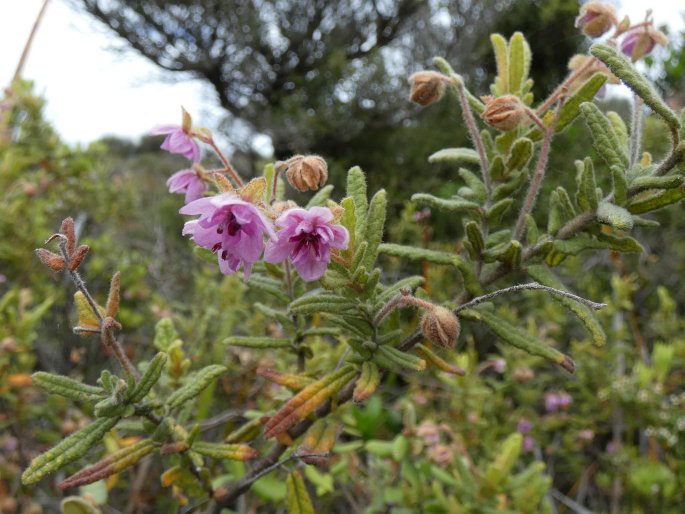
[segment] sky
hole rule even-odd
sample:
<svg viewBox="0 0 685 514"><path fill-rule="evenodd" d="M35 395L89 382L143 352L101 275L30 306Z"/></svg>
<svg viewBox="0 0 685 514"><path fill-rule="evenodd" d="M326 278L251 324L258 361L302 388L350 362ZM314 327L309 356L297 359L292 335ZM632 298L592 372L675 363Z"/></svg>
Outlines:
<svg viewBox="0 0 685 514"><path fill-rule="evenodd" d="M54 124L64 140L70 143L87 143L105 135L136 138L146 133L156 124L179 123L181 105L192 114L196 125L216 127L222 113L211 87L185 76L165 74L144 58L130 51L124 53L113 50L122 44L96 21L72 8L65 0L51 0L28 57L23 76L35 82L36 92L47 98L46 117ZM42 4L42 0L0 0L0 87L9 84L34 20ZM667 23L675 33L685 28L685 22L678 11L685 11L685 3L680 0L650 0L648 6L653 9L656 25ZM617 4L620 14L628 14L633 21L644 18L645 3L637 0L625 0ZM260 150L269 147L263 141L257 145ZM683 2L680 10L673 6Z"/></svg>

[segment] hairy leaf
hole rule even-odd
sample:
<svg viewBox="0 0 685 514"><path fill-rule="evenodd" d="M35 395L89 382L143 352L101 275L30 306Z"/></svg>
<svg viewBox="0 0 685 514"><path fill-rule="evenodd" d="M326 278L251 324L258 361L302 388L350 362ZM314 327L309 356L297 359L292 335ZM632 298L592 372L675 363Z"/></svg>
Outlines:
<svg viewBox="0 0 685 514"><path fill-rule="evenodd" d="M294 471L289 473L286 479L286 509L288 514L315 514L314 508L304 483L302 476L299 471Z"/></svg>
<svg viewBox="0 0 685 514"><path fill-rule="evenodd" d="M197 441L191 445L191 450L211 458L221 460L233 460L244 461L254 459L259 457L259 453L256 449L244 444L226 444Z"/></svg>
<svg viewBox="0 0 685 514"><path fill-rule="evenodd" d="M476 211L480 207L478 203L463 199L458 197L451 199L445 199L433 196L433 195L422 193L419 193L412 195L411 200L419 204L451 212L457 212Z"/></svg>
<svg viewBox="0 0 685 514"><path fill-rule="evenodd" d="M380 382L380 375L379 370L375 363L368 361L362 363L361 374L356 383L353 395L353 401L358 404L364 403L376 390Z"/></svg>
<svg viewBox="0 0 685 514"><path fill-rule="evenodd" d="M292 340L289 338L281 338L262 336L249 336L245 337L239 336L233 336L226 338L223 342L224 344L230 346L235 346L260 349L273 348L286 348L292 345Z"/></svg>
<svg viewBox="0 0 685 514"><path fill-rule="evenodd" d="M478 165L480 162L478 153L474 150L469 148L445 148L434 153L427 158L430 163L441 162L451 162L459 165L466 164Z"/></svg>
<svg viewBox="0 0 685 514"><path fill-rule="evenodd" d="M173 409L178 407L189 401L197 396L214 380L220 375L227 371L226 367L222 365L210 365L200 370L190 377L186 383L168 397L166 404L169 409Z"/></svg>
<svg viewBox="0 0 685 514"><path fill-rule="evenodd" d="M53 374L45 372L37 372L31 375L33 383L48 392L62 396L76 401L91 402L95 402L101 400L106 393L102 388L89 385L77 381L65 376Z"/></svg>

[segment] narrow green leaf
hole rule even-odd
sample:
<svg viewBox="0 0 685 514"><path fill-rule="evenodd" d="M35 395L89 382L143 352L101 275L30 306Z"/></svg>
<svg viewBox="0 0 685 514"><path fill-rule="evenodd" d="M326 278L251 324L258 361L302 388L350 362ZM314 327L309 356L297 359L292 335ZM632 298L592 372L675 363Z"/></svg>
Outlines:
<svg viewBox="0 0 685 514"><path fill-rule="evenodd" d="M590 130L593 140L593 145L595 149L605 162L610 166L618 166L624 169L628 168L629 162L625 147L621 145L620 141L607 117L603 114L595 104L590 102L585 102L580 105L580 109Z"/></svg>
<svg viewBox="0 0 685 514"><path fill-rule="evenodd" d="M229 346L235 346L259 349L274 348L286 348L291 346L292 342L291 338L279 338L263 336L263 337L256 336L250 337L245 337L234 336L224 339L223 344Z"/></svg>
<svg viewBox="0 0 685 514"><path fill-rule="evenodd" d="M568 370L570 373L574 371L575 365L570 358L541 340L506 321L490 311L483 309L476 310L480 316L480 320L486 324L500 339L530 354L539 356L552 361Z"/></svg>
<svg viewBox="0 0 685 514"><path fill-rule="evenodd" d="M290 300L283 287L281 281L273 279L257 273L252 273L248 282L248 285L273 296L282 302L285 303L289 302Z"/></svg>
<svg viewBox="0 0 685 514"><path fill-rule="evenodd" d="M159 351L167 351L170 345L178 338L178 334L174 327L172 319L166 316L158 321L155 327L155 336L153 344Z"/></svg>
<svg viewBox="0 0 685 514"><path fill-rule="evenodd" d="M685 198L685 188L679 188L653 192L646 192L637 196L628 203L627 208L632 214L641 214L654 211L669 205L676 203Z"/></svg>
<svg viewBox="0 0 685 514"><path fill-rule="evenodd" d="M456 199L444 199L436 197L432 195L421 193L412 195L411 200L423 205L452 212L457 212L474 211L479 209L479 204L471 201L465 200L460 198Z"/></svg>
<svg viewBox="0 0 685 514"><path fill-rule="evenodd" d="M499 90L495 92L497 96L505 94L509 92L508 77L509 77L508 60L508 53L507 42L505 38L499 34L491 34L490 38L496 58L497 74Z"/></svg>
<svg viewBox="0 0 685 514"><path fill-rule="evenodd" d="M319 294L313 294L301 297L290 303L289 308L290 312L296 314L313 314L322 312L339 313L343 311L353 310L357 308L357 304L355 300L344 297L331 293L321 293Z"/></svg>
<svg viewBox="0 0 685 514"><path fill-rule="evenodd" d="M496 202L486 210L486 217L488 221L492 226L497 225L501 222L504 215L508 210L514 202L514 198L506 198Z"/></svg>
<svg viewBox="0 0 685 514"><path fill-rule="evenodd" d="M585 305L575 301L573 299L557 295L551 296L579 318L591 336L594 344L598 346L603 346L606 341L606 335L599 321L592 310ZM536 281L546 286L565 291L569 291L556 276L547 266L541 265L532 265L527 267L528 274Z"/></svg>
<svg viewBox="0 0 685 514"><path fill-rule="evenodd" d="M103 436L117 424L119 418L100 418L66 438L51 449L35 458L22 475L21 481L25 485L36 483L46 475L54 472L84 455L91 447L100 442Z"/></svg>
<svg viewBox="0 0 685 514"><path fill-rule="evenodd" d="M222 365L210 365L200 370L190 377L186 383L180 388L171 394L167 399L166 404L169 409L173 409L180 406L199 395L208 385L220 375L227 371L226 367Z"/></svg>
<svg viewBox="0 0 685 514"><path fill-rule="evenodd" d="M130 394L130 401L134 403L143 399L157 382L164 368L167 361L167 354L159 351L149 363L145 372Z"/></svg>
<svg viewBox="0 0 685 514"><path fill-rule="evenodd" d="M631 193L634 193L638 191L650 189L673 189L681 187L685 182L685 177L678 175L669 175L667 176L641 176L634 179L630 184Z"/></svg>
<svg viewBox="0 0 685 514"><path fill-rule="evenodd" d="M306 206L307 209L314 206L324 206L329 198L334 188L334 185L326 185L317 192L309 201Z"/></svg>
<svg viewBox="0 0 685 514"><path fill-rule="evenodd" d="M89 385L77 381L65 376L53 374L45 372L37 372L32 375L33 383L48 392L62 396L76 401L89 402L96 402L102 399L107 393L101 388Z"/></svg>
<svg viewBox="0 0 685 514"><path fill-rule="evenodd" d="M465 231L469 241L475 252L477 258L485 248L485 243L483 234L480 229L479 225L474 221L469 221L465 226Z"/></svg>
<svg viewBox="0 0 685 514"><path fill-rule="evenodd" d="M644 76L634 68L630 62L616 49L605 44L598 44L591 45L590 51L593 55L606 64L610 70L639 96L643 99L646 104L658 115L674 130L679 130L680 124L677 116L666 104Z"/></svg>
<svg viewBox="0 0 685 514"><path fill-rule="evenodd" d="M200 454L214 459L223 460L236 460L243 461L255 458L260 454L255 449L245 444L232 444L214 443L201 441L195 441L192 445L191 449Z"/></svg>
<svg viewBox="0 0 685 514"><path fill-rule="evenodd" d="M625 174L623 169L619 166L612 166L611 169L614 200L617 205L624 206L627 200L627 192L628 188Z"/></svg>
<svg viewBox="0 0 685 514"><path fill-rule="evenodd" d="M611 226L616 229L627 231L631 230L633 226L633 220L631 214L624 208L608 202L601 201L597 209L597 218L600 222Z"/></svg>
<svg viewBox="0 0 685 514"><path fill-rule="evenodd" d="M354 231L356 235L357 240L362 240L366 230L367 208L368 208L367 191L367 186L365 176L361 168L355 166L348 171L347 182L347 196L352 197L355 207L356 226Z"/></svg>
<svg viewBox="0 0 685 514"><path fill-rule="evenodd" d="M515 172L510 175L506 182L495 187L492 196L493 201L498 201L512 196L519 188L525 184L528 178L528 174L525 169L518 172Z"/></svg>
<svg viewBox="0 0 685 514"><path fill-rule="evenodd" d="M583 169L579 175L578 180L578 184L576 198L576 202L583 212L596 209L598 205L596 190L596 183L594 169L592 161L589 157L585 159Z"/></svg>
<svg viewBox="0 0 685 514"><path fill-rule="evenodd" d="M460 176L471 190L473 191L474 196L474 200L481 202L485 200L486 196L486 189L484 184L480 178L473 173L468 170L464 168L460 168L458 172Z"/></svg>
<svg viewBox="0 0 685 514"><path fill-rule="evenodd" d="M562 131L577 118L580 113L580 107L583 103L592 101L596 94L606 82L608 78L606 74L600 73L595 73L576 90L564 104L560 110L556 128L556 132Z"/></svg>
<svg viewBox="0 0 685 514"><path fill-rule="evenodd" d="M452 162L460 165L467 164L478 165L480 162L478 153L474 150L469 148L446 148L433 153L428 158L428 162L432 163L439 162Z"/></svg>
<svg viewBox="0 0 685 514"><path fill-rule="evenodd" d="M511 37L509 41L508 57L509 71L508 69L509 85L509 92L513 94L519 94L523 84L527 77L526 62L526 42L522 32L515 32Z"/></svg>
<svg viewBox="0 0 685 514"><path fill-rule="evenodd" d="M357 225L356 214L356 208L354 198L350 197L347 197L342 200L340 204L344 211L340 221L340 224L348 230L349 238L348 249L343 252L348 257L353 252L357 251L356 229Z"/></svg>
<svg viewBox="0 0 685 514"><path fill-rule="evenodd" d="M286 509L288 514L316 514L302 477L299 471L294 471L289 473L286 479Z"/></svg>
<svg viewBox="0 0 685 514"><path fill-rule="evenodd" d="M386 215L387 203L386 192L382 188L372 198L369 204L368 213L364 238L368 246L361 263L369 270L373 268L378 254L378 248L382 241Z"/></svg>
<svg viewBox="0 0 685 514"><path fill-rule="evenodd" d="M613 250L621 252L630 252L641 253L644 249L636 240L630 237L621 238L604 235L603 240L584 237L579 236L568 240L558 240L554 241L554 247L559 251L565 254L574 255L586 250Z"/></svg>
<svg viewBox="0 0 685 514"><path fill-rule="evenodd" d="M550 203L548 219L547 230L549 234L554 235L561 229L565 222L565 218L558 192L553 190L550 194Z"/></svg>
<svg viewBox="0 0 685 514"><path fill-rule="evenodd" d="M614 111L608 111L606 115L610 122L615 132L618 137L620 143L623 147L627 147L629 143L629 137L628 130L624 121L619 114Z"/></svg>
<svg viewBox="0 0 685 514"><path fill-rule="evenodd" d="M508 171L510 172L522 169L528 164L533 153L533 142L528 138L523 137L516 140L513 144L506 165Z"/></svg>
<svg viewBox="0 0 685 514"><path fill-rule="evenodd" d="M294 328L294 325L292 317L288 315L286 311L276 309L258 302L253 304L254 308L264 315L269 318L273 318L286 327Z"/></svg>
<svg viewBox="0 0 685 514"><path fill-rule="evenodd" d="M267 205L271 202L271 196L273 188L273 183L275 175L275 169L273 163L268 163L264 168L263 175L266 180L265 197L266 195L265 201Z"/></svg>
<svg viewBox="0 0 685 514"><path fill-rule="evenodd" d="M384 345L377 348L372 359L379 365L388 369L395 370L403 368L415 371L423 371L426 367L426 361L414 355L403 352L391 346Z"/></svg>
<svg viewBox="0 0 685 514"><path fill-rule="evenodd" d="M386 243L379 245L379 253L404 258L411 261L428 261L436 264L453 265L455 258L455 254L451 253L408 246Z"/></svg>

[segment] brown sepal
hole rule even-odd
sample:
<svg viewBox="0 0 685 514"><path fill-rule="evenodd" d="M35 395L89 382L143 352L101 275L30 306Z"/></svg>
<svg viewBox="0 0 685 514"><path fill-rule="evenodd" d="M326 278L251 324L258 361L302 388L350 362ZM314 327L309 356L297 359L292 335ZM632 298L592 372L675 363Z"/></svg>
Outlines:
<svg viewBox="0 0 685 514"><path fill-rule="evenodd" d="M69 270L76 270L82 263L85 257L89 250L89 245L80 245L74 252L70 252L69 255L70 260L68 266Z"/></svg>
<svg viewBox="0 0 685 514"><path fill-rule="evenodd" d="M120 299L120 272L117 271L112 278L110 288L106 305L105 310L105 315L114 318L118 312Z"/></svg>
<svg viewBox="0 0 685 514"><path fill-rule="evenodd" d="M60 256L43 248L39 248L34 250L38 258L48 267L54 271L61 271L65 264L64 259Z"/></svg>
<svg viewBox="0 0 685 514"><path fill-rule="evenodd" d="M60 232L66 237L67 241L67 254L71 256L74 251L76 242L74 225L74 221L72 217L68 217L63 220L60 228Z"/></svg>

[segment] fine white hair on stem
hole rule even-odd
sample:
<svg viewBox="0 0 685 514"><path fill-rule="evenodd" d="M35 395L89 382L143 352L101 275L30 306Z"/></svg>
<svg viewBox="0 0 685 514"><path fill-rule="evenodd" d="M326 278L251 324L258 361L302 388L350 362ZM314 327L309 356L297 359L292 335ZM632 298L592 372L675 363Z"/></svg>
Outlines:
<svg viewBox="0 0 685 514"><path fill-rule="evenodd" d="M505 294L522 290L543 290L555 295L566 297L585 305L595 310L600 310L608 304L594 302L569 292L543 285L535 282L516 285L495 291L478 297L456 308L454 312L458 312L464 309L472 307L488 300Z"/></svg>

